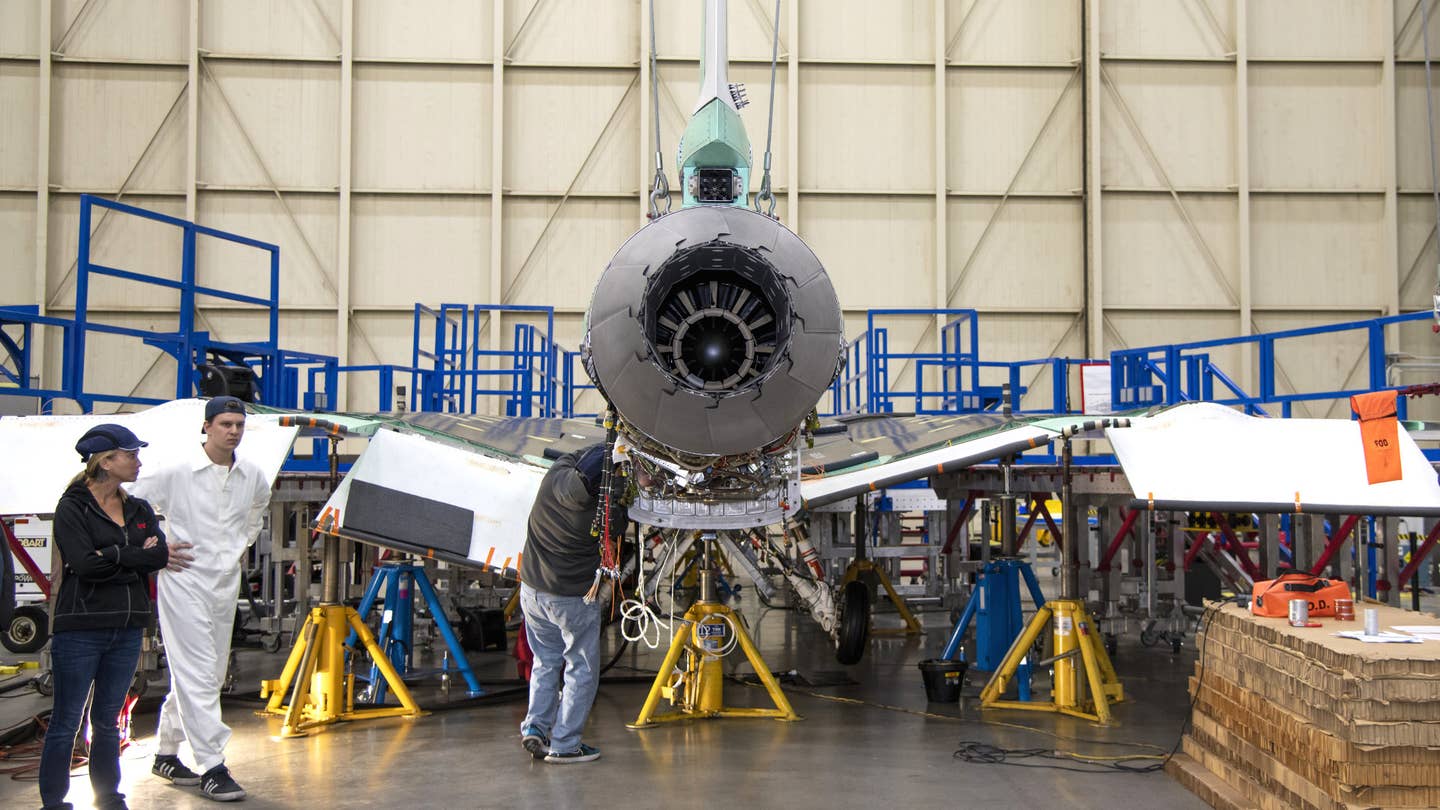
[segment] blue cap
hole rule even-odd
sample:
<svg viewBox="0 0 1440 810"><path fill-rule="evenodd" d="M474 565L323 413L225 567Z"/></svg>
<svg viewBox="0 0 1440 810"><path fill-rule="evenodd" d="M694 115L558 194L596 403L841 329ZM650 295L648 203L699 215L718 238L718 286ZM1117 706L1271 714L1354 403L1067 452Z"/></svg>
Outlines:
<svg viewBox="0 0 1440 810"><path fill-rule="evenodd" d="M238 398L231 396L221 396L210 399L207 403L205 410L205 421L209 422L223 413L238 413L243 417L246 413L244 403Z"/></svg>
<svg viewBox="0 0 1440 810"><path fill-rule="evenodd" d="M593 444L578 451L575 466L584 481L587 491L592 495L598 493L601 481L604 456L604 446L600 444Z"/></svg>
<svg viewBox="0 0 1440 810"><path fill-rule="evenodd" d="M107 423L93 426L77 441L75 448L83 460L87 462L92 455L113 450L137 450L148 445L127 428L119 424Z"/></svg>

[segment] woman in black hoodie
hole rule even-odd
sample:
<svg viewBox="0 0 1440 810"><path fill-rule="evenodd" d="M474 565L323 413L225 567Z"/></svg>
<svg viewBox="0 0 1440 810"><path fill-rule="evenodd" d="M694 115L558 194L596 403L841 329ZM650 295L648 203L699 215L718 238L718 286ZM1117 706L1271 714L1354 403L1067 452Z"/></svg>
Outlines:
<svg viewBox="0 0 1440 810"><path fill-rule="evenodd" d="M89 771L95 807L110 810L127 806L120 792L119 743L117 721L137 665L143 631L151 622L148 575L167 566L169 550L149 503L127 495L119 485L136 480L140 467L137 450L147 445L122 425L102 424L89 429L75 446L87 466L72 480L55 509L53 530L63 563L63 575L54 603L53 637L51 643L54 702L40 764L39 787L44 808L66 808L73 749L91 687L95 690L89 717L92 734L89 756Z"/></svg>

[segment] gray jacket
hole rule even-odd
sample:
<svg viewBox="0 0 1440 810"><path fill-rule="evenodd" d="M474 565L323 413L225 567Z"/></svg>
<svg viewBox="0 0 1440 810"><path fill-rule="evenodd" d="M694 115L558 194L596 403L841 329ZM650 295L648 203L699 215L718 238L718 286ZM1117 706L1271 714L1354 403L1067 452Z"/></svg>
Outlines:
<svg viewBox="0 0 1440 810"><path fill-rule="evenodd" d="M521 580L535 590L559 596L583 596L592 586L600 560L600 539L590 534L598 500L586 491L583 479L575 467L576 454L572 453L558 458L544 477L530 514L521 570Z"/></svg>

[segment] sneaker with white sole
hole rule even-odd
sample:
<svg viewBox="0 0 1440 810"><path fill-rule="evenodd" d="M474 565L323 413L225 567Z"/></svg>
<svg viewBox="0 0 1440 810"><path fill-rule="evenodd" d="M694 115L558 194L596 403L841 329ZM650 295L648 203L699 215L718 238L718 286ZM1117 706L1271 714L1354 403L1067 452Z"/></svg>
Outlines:
<svg viewBox="0 0 1440 810"><path fill-rule="evenodd" d="M536 759L546 759L549 747L549 739L547 734L534 725L530 725L522 728L522 747Z"/></svg>
<svg viewBox="0 0 1440 810"><path fill-rule="evenodd" d="M199 785L202 777L184 765L177 755L156 755L152 768L152 774L159 776L176 785L185 786Z"/></svg>
<svg viewBox="0 0 1440 810"><path fill-rule="evenodd" d="M247 794L233 779L225 766L221 764L216 766L205 773L201 778L201 795L213 800L222 802L237 801L245 798Z"/></svg>
<svg viewBox="0 0 1440 810"><path fill-rule="evenodd" d="M582 743L575 751L562 753L550 752L545 758L545 762L560 764L577 763L593 761L600 757L600 751L596 748Z"/></svg>

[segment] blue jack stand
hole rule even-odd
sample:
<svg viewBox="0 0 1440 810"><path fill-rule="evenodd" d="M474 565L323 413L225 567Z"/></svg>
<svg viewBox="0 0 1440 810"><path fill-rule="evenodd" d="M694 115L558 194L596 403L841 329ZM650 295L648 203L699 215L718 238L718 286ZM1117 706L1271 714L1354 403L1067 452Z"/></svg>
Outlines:
<svg viewBox="0 0 1440 810"><path fill-rule="evenodd" d="M959 651L960 644L973 618L976 623L976 670L994 672L1002 665L1011 646L1026 626L1021 605L1020 579L1022 575L1037 609L1046 603L1029 562L1014 558L999 558L986 564L982 570L977 586L954 629L942 654L941 659L953 659ZM1022 665L1019 680L1022 690L1028 691L1029 663Z"/></svg>
<svg viewBox="0 0 1440 810"><path fill-rule="evenodd" d="M378 565L357 611L361 621L365 620L376 603L382 584L385 592L385 608L380 627L376 635L378 643L397 671L403 675L410 671L410 654L413 648L413 623L414 589L418 587L442 636L468 687L468 698L485 694L471 668L423 567L410 563L385 562ZM379 674L378 667L372 663L370 681L375 691L371 702L384 702L386 684ZM352 632L346 643L347 648L353 646L356 635Z"/></svg>

